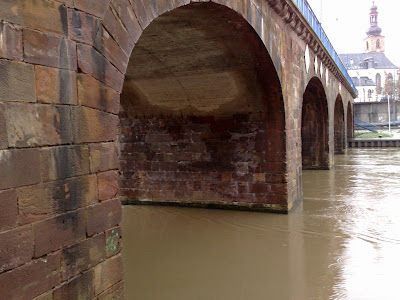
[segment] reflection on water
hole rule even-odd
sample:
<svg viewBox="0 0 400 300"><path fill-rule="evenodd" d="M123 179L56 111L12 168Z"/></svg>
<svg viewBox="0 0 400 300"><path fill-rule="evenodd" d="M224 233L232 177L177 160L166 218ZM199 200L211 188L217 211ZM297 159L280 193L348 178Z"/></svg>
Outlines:
<svg viewBox="0 0 400 300"><path fill-rule="evenodd" d="M261 213L183 208L140 206L128 206L123 209L124 262L126 298L143 300L186 299L190 300L239 299L400 299L398 288L400 281L400 149L353 149L348 154L335 157L336 167L329 171L303 171L304 203L289 215L281 215Z"/></svg>

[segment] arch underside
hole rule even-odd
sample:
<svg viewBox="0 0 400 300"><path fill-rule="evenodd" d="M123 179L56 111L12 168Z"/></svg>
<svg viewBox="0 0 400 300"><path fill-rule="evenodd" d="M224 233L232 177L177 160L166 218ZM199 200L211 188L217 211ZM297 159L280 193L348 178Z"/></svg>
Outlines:
<svg viewBox="0 0 400 300"><path fill-rule="evenodd" d="M329 169L330 164L329 159L328 107L326 97L322 83L318 78L314 77L310 81L303 95L302 118L301 136L302 140L302 161L303 169Z"/></svg>
<svg viewBox="0 0 400 300"><path fill-rule="evenodd" d="M258 208L285 209L287 202L286 174L285 121L283 101L278 78L272 62L262 42L249 24L235 12L223 6L211 3L197 3L181 7L160 16L146 28L134 49L129 63L121 99L121 132L120 136L121 150L121 195L127 202L177 203Z"/></svg>

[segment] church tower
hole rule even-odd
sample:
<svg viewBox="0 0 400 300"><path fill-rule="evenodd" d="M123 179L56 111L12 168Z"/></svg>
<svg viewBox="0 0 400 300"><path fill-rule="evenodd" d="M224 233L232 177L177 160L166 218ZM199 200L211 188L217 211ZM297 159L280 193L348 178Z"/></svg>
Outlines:
<svg viewBox="0 0 400 300"><path fill-rule="evenodd" d="M366 50L367 53L385 52L385 37L381 35L382 30L378 25L378 16L377 7L373 1L373 6L371 7L369 15L370 17L370 27L367 32L368 37L364 39Z"/></svg>

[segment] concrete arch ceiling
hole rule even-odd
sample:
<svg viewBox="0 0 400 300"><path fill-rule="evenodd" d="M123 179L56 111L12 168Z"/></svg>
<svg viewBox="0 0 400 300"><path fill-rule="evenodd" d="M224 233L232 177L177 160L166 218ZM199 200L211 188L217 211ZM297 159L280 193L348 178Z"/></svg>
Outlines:
<svg viewBox="0 0 400 300"><path fill-rule="evenodd" d="M221 116L263 111L266 101L277 95L281 98L281 90L278 77L270 57L264 45L252 27L238 14L229 8L215 3L195 3L177 8L158 17L150 23L141 36L132 53L128 66L121 101L125 107L139 115L158 114L212 115ZM131 101L133 94L136 101ZM285 109L279 109L283 114Z"/></svg>

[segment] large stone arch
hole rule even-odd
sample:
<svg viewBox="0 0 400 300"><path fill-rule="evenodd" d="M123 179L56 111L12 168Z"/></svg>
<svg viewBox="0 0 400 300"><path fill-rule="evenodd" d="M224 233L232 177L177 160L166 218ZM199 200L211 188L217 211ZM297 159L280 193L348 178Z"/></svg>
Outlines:
<svg viewBox="0 0 400 300"><path fill-rule="evenodd" d="M27 0L12 1L0 0L0 153L0 240L12 241L9 248L19 250L3 252L0 264L0 292L4 298L94 298L119 297L123 291L120 245L121 204L118 194L118 136L120 96L130 55L143 31L158 16L176 8L197 1L181 0L43 0L39 1ZM269 119L277 118L276 124L283 123L277 116L285 117L285 162L280 161L282 153L264 153L270 163L266 173L256 167L253 176L255 190L274 191L280 195L270 207L287 213L302 198L301 181L301 105L305 82L304 55L307 44L320 69L329 69L329 90L337 89L340 81L347 90L342 92L345 99L354 94L332 58L292 1L280 0L255 1L239 0L216 0L215 3L223 5L235 11L253 27L267 49L281 86L285 113L270 116L271 109L267 110ZM264 130L281 143L281 126L274 127L273 122ZM265 185L258 184L265 179Z"/></svg>
<svg viewBox="0 0 400 300"><path fill-rule="evenodd" d="M318 77L312 77L308 84L303 95L301 131L302 147L302 157L303 169L329 169L330 165L329 148L329 125L328 104L323 84Z"/></svg>
<svg viewBox="0 0 400 300"><path fill-rule="evenodd" d="M271 59L263 43L252 27L237 13L222 5L206 2L185 5L158 16L144 30L132 53L121 98L121 170L123 175L121 182L121 195L128 203L176 203L186 205L276 210L287 211L285 112L280 82Z"/></svg>
<svg viewBox="0 0 400 300"><path fill-rule="evenodd" d="M345 153L346 147L347 149L345 142L346 137L345 134L345 116L344 109L343 100L340 94L336 97L336 99L334 109L334 153L337 154L341 154Z"/></svg>

